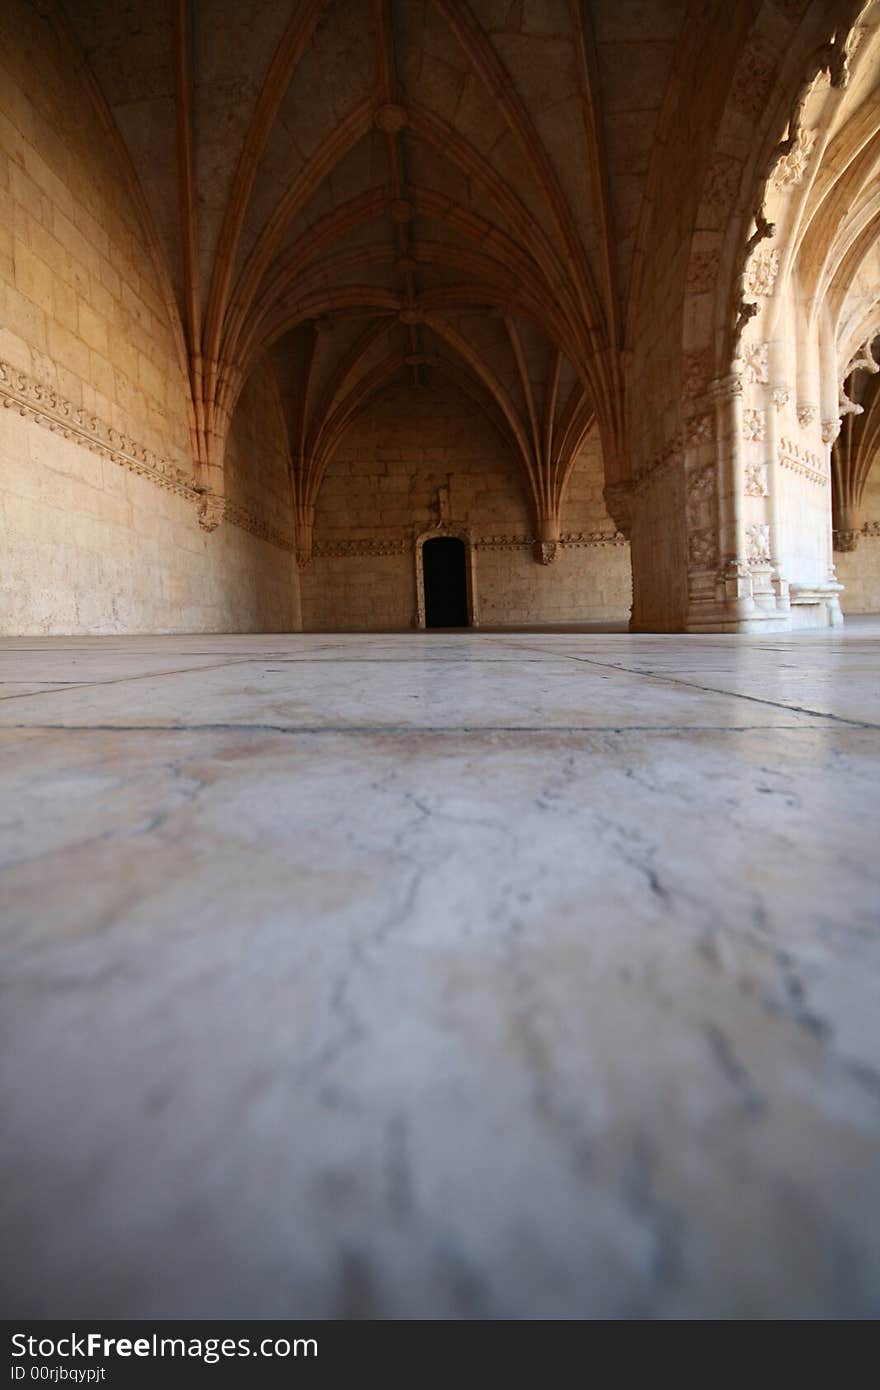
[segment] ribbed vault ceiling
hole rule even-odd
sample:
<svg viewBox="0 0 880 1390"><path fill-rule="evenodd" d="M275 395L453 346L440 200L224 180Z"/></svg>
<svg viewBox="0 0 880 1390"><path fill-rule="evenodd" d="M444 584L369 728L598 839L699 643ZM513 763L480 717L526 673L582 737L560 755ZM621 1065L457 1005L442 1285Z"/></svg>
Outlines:
<svg viewBox="0 0 880 1390"><path fill-rule="evenodd" d="M195 5L138 0L111 7L99 0L65 0L65 14L125 143L163 247L186 338L204 457L226 429L243 381L268 350L275 359L302 507L312 504L324 465L346 424L390 378L403 375L418 387L442 376L481 403L520 460L539 526L552 531L561 493L583 436L598 411L606 438L622 431L621 348L639 214L657 119L684 10L680 0L634 7L574 0L386 0L217 0Z"/></svg>

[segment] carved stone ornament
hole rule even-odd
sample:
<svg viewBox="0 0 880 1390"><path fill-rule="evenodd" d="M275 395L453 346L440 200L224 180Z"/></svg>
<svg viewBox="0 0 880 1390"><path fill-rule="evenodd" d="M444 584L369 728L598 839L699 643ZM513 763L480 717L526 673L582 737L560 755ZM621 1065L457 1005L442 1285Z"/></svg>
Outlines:
<svg viewBox="0 0 880 1390"><path fill-rule="evenodd" d="M742 164L730 155L717 154L709 168L703 191L703 201L716 211L726 216L731 210L736 199L742 174Z"/></svg>
<svg viewBox="0 0 880 1390"><path fill-rule="evenodd" d="M827 486L829 481L828 474L823 471L819 458L811 451L800 446L796 441L782 438L779 443L778 457L781 466L820 486Z"/></svg>
<svg viewBox="0 0 880 1390"><path fill-rule="evenodd" d="M838 405L840 417L848 414L857 415L863 413L863 407L859 404L851 400L846 394L841 385Z"/></svg>
<svg viewBox="0 0 880 1390"><path fill-rule="evenodd" d="M857 530L837 530L835 529L833 533L833 546L835 550L843 552L850 552L857 549L861 533Z"/></svg>
<svg viewBox="0 0 880 1390"><path fill-rule="evenodd" d="M788 387L782 384L773 388L771 395L771 399L778 412L781 411L789 402L791 398L791 394Z"/></svg>
<svg viewBox="0 0 880 1390"><path fill-rule="evenodd" d="M744 287L747 294L759 296L770 296L773 292L780 265L780 252L777 247L755 251L746 269Z"/></svg>
<svg viewBox="0 0 880 1390"><path fill-rule="evenodd" d="M801 126L789 152L781 157L776 166L773 177L773 185L779 191L800 185L803 180L811 151L816 138L815 133Z"/></svg>
<svg viewBox="0 0 880 1390"><path fill-rule="evenodd" d="M206 491L201 497L198 510L198 522L200 527L207 532L212 532L219 526L224 519L226 511L226 500L223 496Z"/></svg>
<svg viewBox="0 0 880 1390"><path fill-rule="evenodd" d="M825 444L833 444L836 440L840 432L841 426L841 422L839 417L822 420L821 425L821 435L822 439Z"/></svg>
<svg viewBox="0 0 880 1390"><path fill-rule="evenodd" d="M682 367L682 393L684 397L692 397L703 393L706 389L709 381L713 374L713 362L714 356L711 348L706 348L683 354Z"/></svg>
<svg viewBox="0 0 880 1390"><path fill-rule="evenodd" d="M763 441L766 435L765 414L762 410L747 407L743 412L743 436L746 441L757 442Z"/></svg>
<svg viewBox="0 0 880 1390"><path fill-rule="evenodd" d="M686 512L689 531L695 532L703 528L712 515L712 508L716 495L716 465L711 463L689 474L686 481Z"/></svg>
<svg viewBox="0 0 880 1390"><path fill-rule="evenodd" d="M746 551L749 564L756 565L764 564L770 562L770 550L769 523L751 523L746 528Z"/></svg>
<svg viewBox="0 0 880 1390"><path fill-rule="evenodd" d="M753 117L759 117L764 112L770 92L775 69L775 58L757 42L753 40L743 53L735 71L731 92L733 103L743 112Z"/></svg>
<svg viewBox="0 0 880 1390"><path fill-rule="evenodd" d="M799 424L804 428L808 428L816 418L818 414L818 408L815 404L806 402L798 403L796 412Z"/></svg>
<svg viewBox="0 0 880 1390"><path fill-rule="evenodd" d="M717 546L715 528L707 527L691 532L688 537L688 556L690 565L695 568L704 569L713 569L717 562Z"/></svg>
<svg viewBox="0 0 880 1390"><path fill-rule="evenodd" d="M693 251L690 261L688 271L688 289L694 293L704 293L713 289L717 281L720 267L720 257L718 251L714 250Z"/></svg>
<svg viewBox="0 0 880 1390"><path fill-rule="evenodd" d="M714 435L714 414L707 413L692 418L684 425L684 441L685 447L695 447L712 442Z"/></svg>
<svg viewBox="0 0 880 1390"><path fill-rule="evenodd" d="M409 121L408 111L401 105L387 104L380 107L376 112L375 121L377 128L387 133L395 133L406 127Z"/></svg>
<svg viewBox="0 0 880 1390"><path fill-rule="evenodd" d="M764 341L758 341L744 346L742 351L743 371L746 381L755 384L767 384L769 380L768 355L768 343Z"/></svg>
<svg viewBox="0 0 880 1390"><path fill-rule="evenodd" d="M748 496L763 498L768 496L767 471L766 463L748 462L745 466L745 491Z"/></svg>
<svg viewBox="0 0 880 1390"><path fill-rule="evenodd" d="M545 565L549 565L556 559L557 551L557 542L553 541L539 541L534 542L533 549L533 556L536 562Z"/></svg>

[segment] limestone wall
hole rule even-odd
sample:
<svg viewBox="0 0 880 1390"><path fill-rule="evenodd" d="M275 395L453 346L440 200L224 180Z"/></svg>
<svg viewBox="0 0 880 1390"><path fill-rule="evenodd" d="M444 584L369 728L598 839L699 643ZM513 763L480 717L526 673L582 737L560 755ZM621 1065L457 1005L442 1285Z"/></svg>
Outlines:
<svg viewBox="0 0 880 1390"><path fill-rule="evenodd" d="M856 551L834 553L837 577L846 586L840 600L844 614L880 613L880 468L876 462L868 478L862 504L862 518L869 531L860 537Z"/></svg>
<svg viewBox="0 0 880 1390"><path fill-rule="evenodd" d="M627 621L631 596L628 545L613 542L614 527L602 500L602 466L596 434L591 435L574 471L562 517L562 533L602 533L608 540L560 547L553 565L537 565L527 542L533 528L522 478L506 446L490 425L459 393L442 387L423 389L390 387L351 428L330 466L317 499L314 559L301 576L304 626L309 630L351 628L379 630L412 627L416 608L414 538L435 524L437 489L449 488L449 523L466 529L476 541L476 599L480 625L489 626Z"/></svg>
<svg viewBox="0 0 880 1390"><path fill-rule="evenodd" d="M248 494L251 514L210 534L199 529L187 410L188 390L162 284L127 186L124 169L62 43L33 6L9 0L0 13L0 364L0 492L4 537L4 579L0 626L3 633L283 629L297 624L296 576L290 547L272 543L263 535L268 525L291 535L290 505L278 482L277 440L263 403L243 404L231 448L234 499ZM258 466L257 482L247 486L243 479Z"/></svg>

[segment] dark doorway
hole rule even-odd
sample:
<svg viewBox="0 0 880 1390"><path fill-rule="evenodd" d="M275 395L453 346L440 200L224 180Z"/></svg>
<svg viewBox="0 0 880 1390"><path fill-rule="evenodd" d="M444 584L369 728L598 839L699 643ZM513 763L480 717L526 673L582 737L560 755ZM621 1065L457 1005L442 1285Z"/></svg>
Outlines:
<svg viewBox="0 0 880 1390"><path fill-rule="evenodd" d="M454 537L435 537L424 542L422 551L425 603L425 624L427 628L468 627L468 613L465 546L463 541Z"/></svg>

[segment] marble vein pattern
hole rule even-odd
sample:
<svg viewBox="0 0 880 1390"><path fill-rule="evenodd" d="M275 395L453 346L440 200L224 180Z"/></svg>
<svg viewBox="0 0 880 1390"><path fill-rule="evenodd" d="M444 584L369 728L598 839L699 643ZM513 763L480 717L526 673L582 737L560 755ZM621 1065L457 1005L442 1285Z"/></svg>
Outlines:
<svg viewBox="0 0 880 1390"><path fill-rule="evenodd" d="M0 642L0 1115L0 1292L6 1317L871 1317L880 1313L880 863L878 859L880 624L864 619L827 634L678 638L568 632L14 639Z"/></svg>

